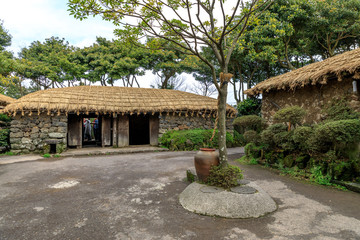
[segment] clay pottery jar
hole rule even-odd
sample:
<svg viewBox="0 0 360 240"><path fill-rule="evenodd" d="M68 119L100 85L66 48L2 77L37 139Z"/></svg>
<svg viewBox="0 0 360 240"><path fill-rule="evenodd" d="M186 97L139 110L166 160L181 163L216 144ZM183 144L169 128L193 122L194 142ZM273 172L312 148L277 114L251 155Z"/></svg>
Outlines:
<svg viewBox="0 0 360 240"><path fill-rule="evenodd" d="M212 148L200 148L200 151L196 153L195 157L194 158L194 163L196 171L196 173L200 181L206 182L208 177L210 173L210 170L212 166L218 166L219 164L219 154Z"/></svg>

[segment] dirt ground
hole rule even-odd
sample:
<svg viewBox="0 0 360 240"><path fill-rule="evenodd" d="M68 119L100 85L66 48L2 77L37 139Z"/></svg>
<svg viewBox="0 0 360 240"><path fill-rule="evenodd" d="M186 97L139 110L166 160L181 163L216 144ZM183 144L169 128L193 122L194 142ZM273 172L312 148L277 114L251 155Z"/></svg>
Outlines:
<svg viewBox="0 0 360 240"><path fill-rule="evenodd" d="M306 183L291 179L259 166L241 166L246 179L253 181L273 197L278 205L278 210L271 214L257 219L228 219L198 215L184 210L178 201L178 197L188 184L184 181L186 169L192 167L194 152L156 152L121 155L74 157L0 165L0 239L139 239L143 240L152 239L277 239L360 239L360 194ZM233 150L230 156L232 160L241 156Z"/></svg>

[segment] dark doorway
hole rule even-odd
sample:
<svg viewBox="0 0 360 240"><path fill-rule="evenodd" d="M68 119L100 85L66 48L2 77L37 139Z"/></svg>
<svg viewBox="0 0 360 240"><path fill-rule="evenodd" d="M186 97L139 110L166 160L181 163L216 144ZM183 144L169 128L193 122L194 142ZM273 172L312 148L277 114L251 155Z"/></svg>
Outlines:
<svg viewBox="0 0 360 240"><path fill-rule="evenodd" d="M136 116L138 115L133 115L129 117L129 144L132 145L143 145L150 144L149 129L149 116L147 115L142 115Z"/></svg>
<svg viewBox="0 0 360 240"><path fill-rule="evenodd" d="M97 116L98 115L90 114L88 115L83 115L82 118L82 140L83 138L82 145L84 147L92 147L101 146L101 132L102 118ZM89 127L90 128L86 129L86 124L87 120L89 123Z"/></svg>

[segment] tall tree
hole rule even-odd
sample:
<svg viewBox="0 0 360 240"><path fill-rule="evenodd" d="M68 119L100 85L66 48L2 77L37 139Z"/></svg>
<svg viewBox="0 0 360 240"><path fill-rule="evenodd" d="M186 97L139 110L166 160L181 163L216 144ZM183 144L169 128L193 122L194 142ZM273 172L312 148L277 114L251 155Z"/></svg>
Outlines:
<svg viewBox="0 0 360 240"><path fill-rule="evenodd" d="M12 37L9 33L7 29L3 26L3 22L4 21L0 20L0 51L6 50L5 49L5 48L11 45L11 41Z"/></svg>
<svg viewBox="0 0 360 240"><path fill-rule="evenodd" d="M250 19L255 20L259 13L258 10L263 8L264 4L269 4L272 0L252 0L245 3L241 0L230 1L222 0L188 0L184 1L180 0L125 0L121 1L111 0L69 0L69 7L71 14L80 19L84 19L90 15L101 15L103 19L111 21L116 25L124 25L123 29L116 31L120 37L132 40L145 36L161 38L174 44L179 51L199 57L202 61L208 65L211 70L213 82L218 91L218 114L219 144L220 166L227 166L226 132L226 110L227 88L228 83L232 75L228 73L229 62L236 45ZM209 46L214 52L222 73L219 77L216 73L215 66L204 57L200 50L200 46ZM235 17L239 15L243 16L240 19ZM132 22L131 18L137 20Z"/></svg>
<svg viewBox="0 0 360 240"><path fill-rule="evenodd" d="M43 89L58 87L63 87L65 82L69 79L68 72L71 67L75 65L75 63L70 62L69 56L75 49L74 47L69 45L70 44L63 39L56 37L52 37L47 39L43 43L39 41L35 41L27 48L23 48L20 54L20 58L27 60L27 64L25 71L25 76L31 79L35 85L38 89L45 88Z"/></svg>

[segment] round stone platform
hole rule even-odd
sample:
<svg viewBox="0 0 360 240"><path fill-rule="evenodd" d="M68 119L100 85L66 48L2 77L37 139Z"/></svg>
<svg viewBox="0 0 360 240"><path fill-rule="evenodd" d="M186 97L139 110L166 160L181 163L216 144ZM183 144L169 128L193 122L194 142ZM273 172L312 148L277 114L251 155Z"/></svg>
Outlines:
<svg viewBox="0 0 360 240"><path fill-rule="evenodd" d="M194 182L189 185L180 195L180 204L186 209L192 212L212 216L218 216L228 218L256 218L272 212L276 210L277 206L273 199L262 189L254 183L250 182L244 186L242 185L231 190L233 191L227 191L224 189L216 187L212 187Z"/></svg>

